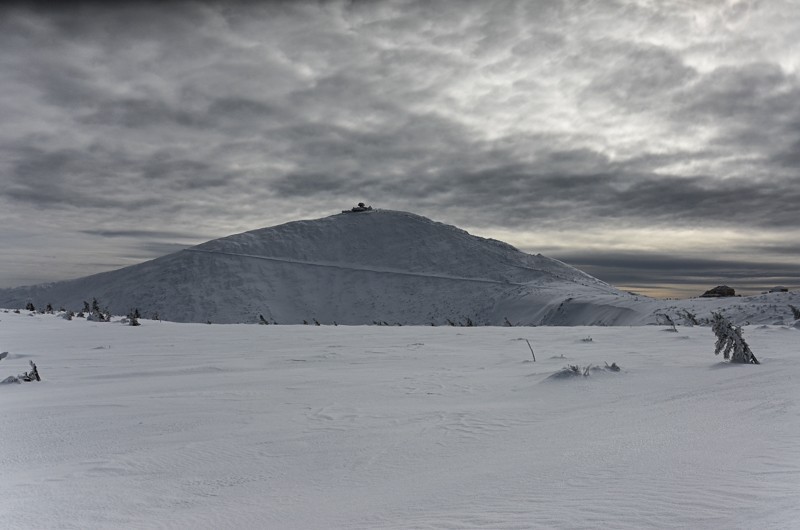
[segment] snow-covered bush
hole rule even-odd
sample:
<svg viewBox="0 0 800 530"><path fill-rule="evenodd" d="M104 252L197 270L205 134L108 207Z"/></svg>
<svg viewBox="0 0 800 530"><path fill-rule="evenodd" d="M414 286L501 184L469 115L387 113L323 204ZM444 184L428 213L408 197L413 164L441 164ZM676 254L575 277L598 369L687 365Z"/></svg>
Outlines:
<svg viewBox="0 0 800 530"><path fill-rule="evenodd" d="M103 322L110 322L110 315L100 312L90 312L86 317L86 321Z"/></svg>
<svg viewBox="0 0 800 530"><path fill-rule="evenodd" d="M584 367L580 367L579 365L568 365L557 372L550 375L547 379L566 379L576 377L588 377L591 373L606 372L620 372L621 369L615 362L610 365L606 362L604 367L590 364Z"/></svg>
<svg viewBox="0 0 800 530"><path fill-rule="evenodd" d="M39 376L37 365L30 359L29 363L31 367L30 371L23 374L19 377L24 381L41 381L40 374Z"/></svg>
<svg viewBox="0 0 800 530"><path fill-rule="evenodd" d="M133 326L139 326L140 324L138 319L141 317L140 313L138 309L139 308L137 308L132 311L129 312L128 317L128 325Z"/></svg>
<svg viewBox="0 0 800 530"><path fill-rule="evenodd" d="M41 381L38 369L34 362L31 360L29 363L31 367L31 370L17 376L10 376L1 381L0 380L0 384L20 383L22 382Z"/></svg>
<svg viewBox="0 0 800 530"><path fill-rule="evenodd" d="M550 378L557 379L569 378L573 377L582 376L588 376L589 366L582 368L577 365L568 365L557 372L551 375Z"/></svg>
<svg viewBox="0 0 800 530"><path fill-rule="evenodd" d="M715 349L715 354L723 353L724 359L730 359L731 362L749 364L760 364L742 336L742 330L740 326L735 326L720 313L716 312L712 314L712 330L715 334L717 338Z"/></svg>

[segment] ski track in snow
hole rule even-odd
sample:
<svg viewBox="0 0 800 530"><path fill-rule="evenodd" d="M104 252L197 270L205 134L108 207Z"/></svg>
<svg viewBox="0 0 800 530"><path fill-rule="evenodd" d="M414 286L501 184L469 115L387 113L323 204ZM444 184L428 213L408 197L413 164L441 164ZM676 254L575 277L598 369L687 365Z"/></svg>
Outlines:
<svg viewBox="0 0 800 530"><path fill-rule="evenodd" d="M798 331L785 326L746 327L745 336L763 364L745 367L726 364L713 354L714 338L708 328L679 328L679 333L663 333L660 327L506 328L209 325L143 321L139 327L0 312L0 347L10 354L0 362L0 378L24 371L30 358L38 364L43 382L1 385L0 527L27 529L58 528L287 528L291 529L456 528L794 528L800 520L800 432ZM623 370L563 380L547 379L567 364L601 365L617 362ZM533 363L524 338L530 340L539 359Z"/></svg>

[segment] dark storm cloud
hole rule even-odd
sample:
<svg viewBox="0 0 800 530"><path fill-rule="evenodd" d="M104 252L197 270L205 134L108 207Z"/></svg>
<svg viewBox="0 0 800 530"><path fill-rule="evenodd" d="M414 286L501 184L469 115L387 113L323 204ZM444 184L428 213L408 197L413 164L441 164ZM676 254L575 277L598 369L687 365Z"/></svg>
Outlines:
<svg viewBox="0 0 800 530"><path fill-rule="evenodd" d="M0 114L0 201L10 217L32 211L74 212L73 217L44 219L76 232L135 233L155 245L171 245L169 232L220 235L266 224L335 212L357 200L371 200L376 206L409 209L452 223L516 231L696 227L749 231L793 229L800 196L800 90L795 33L800 23L787 4L713 1L690 5L665 2L435 2L386 0L374 2L125 2L115 7L101 2L17 3L0 8Z"/></svg>

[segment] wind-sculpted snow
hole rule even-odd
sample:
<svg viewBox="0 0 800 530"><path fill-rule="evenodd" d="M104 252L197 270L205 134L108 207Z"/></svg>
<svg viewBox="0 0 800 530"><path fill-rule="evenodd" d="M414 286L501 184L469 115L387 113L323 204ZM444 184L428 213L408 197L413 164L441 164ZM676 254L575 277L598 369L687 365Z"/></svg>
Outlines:
<svg viewBox="0 0 800 530"><path fill-rule="evenodd" d="M533 528L794 528L800 518L800 452L798 331L788 326L749 326L743 331L762 365L730 365L714 355L714 334L707 328L678 326L678 332L665 333L657 326L564 328L204 325L141 320L140 327L45 316L0 312L0 341L8 356L0 362L0 377L26 370L30 359L37 363L43 381L1 386L0 526L23 530L49 528L212 528L216 529ZM603 370L556 381L549 378L567 365L603 367L617 363L621 372ZM526 340L537 353L534 363Z"/></svg>
<svg viewBox="0 0 800 530"><path fill-rule="evenodd" d="M460 229L405 212L377 210L354 214L340 214L317 220L299 221L221 238L135 266L65 282L0 291L0 306L23 307L30 301L40 308L47 304L77 311L93 297L115 314L125 314L137 307L143 315L176 321L227 323L267 321L288 324L308 323L435 325L471 323L481 325L630 325L656 322L656 313L670 310L677 319L678 311L688 308L698 319L707 318L718 307L734 305L727 301L703 300L699 305L663 302L628 294L555 259L523 253L503 242L473 236ZM746 300L730 316L735 322L774 323L789 311L787 303L800 304L795 293L773 293L777 296L752 303Z"/></svg>

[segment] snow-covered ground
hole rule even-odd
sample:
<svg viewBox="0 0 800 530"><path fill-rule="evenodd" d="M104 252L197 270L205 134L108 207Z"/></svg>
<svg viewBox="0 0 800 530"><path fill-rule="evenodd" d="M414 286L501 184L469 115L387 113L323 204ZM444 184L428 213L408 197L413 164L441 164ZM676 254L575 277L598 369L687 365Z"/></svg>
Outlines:
<svg viewBox="0 0 800 530"><path fill-rule="evenodd" d="M800 375L799 330L789 326L748 326L744 333L762 365L728 365L713 354L714 338L708 327L680 327L676 334L659 327L488 327L278 326L181 324L143 320L140 327L62 319L52 315L0 312L0 351L10 352L0 363L0 379L26 371L30 359L37 363L43 382L0 385L0 528L321 528L797 528L800 524ZM617 362L622 372L595 371L588 377L550 378L567 364L601 365ZM535 364L524 338L535 348Z"/></svg>

